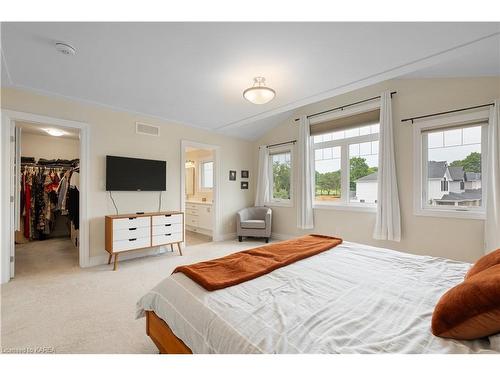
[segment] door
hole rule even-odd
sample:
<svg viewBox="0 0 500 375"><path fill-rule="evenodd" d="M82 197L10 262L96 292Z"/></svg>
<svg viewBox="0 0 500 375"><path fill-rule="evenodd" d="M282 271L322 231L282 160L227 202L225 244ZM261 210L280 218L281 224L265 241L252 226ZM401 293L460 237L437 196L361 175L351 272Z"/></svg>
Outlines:
<svg viewBox="0 0 500 375"><path fill-rule="evenodd" d="M10 245L10 277L13 278L15 274L15 231L20 231L20 218L21 214L20 209L20 198L21 188L20 184L21 178L21 129L16 127L14 121L11 122L11 134L13 134L13 139L14 147L11 147L11 165L13 169L11 176L11 206L12 204L11 210L13 217L11 217L12 229L10 234L11 238Z"/></svg>

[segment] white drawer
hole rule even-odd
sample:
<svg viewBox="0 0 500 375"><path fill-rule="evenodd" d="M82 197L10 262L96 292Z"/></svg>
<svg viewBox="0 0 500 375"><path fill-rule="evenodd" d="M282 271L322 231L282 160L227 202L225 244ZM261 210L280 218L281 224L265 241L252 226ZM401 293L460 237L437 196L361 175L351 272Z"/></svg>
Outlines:
<svg viewBox="0 0 500 375"><path fill-rule="evenodd" d="M156 235L152 237L152 246L157 246L171 243L180 242L182 241L182 233L171 233L173 234L168 234Z"/></svg>
<svg viewBox="0 0 500 375"><path fill-rule="evenodd" d="M145 227L149 227L151 224L150 217L133 217L129 218L115 219L113 221L113 230L122 229L134 228Z"/></svg>
<svg viewBox="0 0 500 375"><path fill-rule="evenodd" d="M188 215L192 215L197 216L199 211L198 210L197 208L196 210L190 209L189 208L186 210L186 214Z"/></svg>
<svg viewBox="0 0 500 375"><path fill-rule="evenodd" d="M135 249L149 247L151 246L150 237L144 237L146 238L141 238L121 240L113 241L113 252L117 252Z"/></svg>
<svg viewBox="0 0 500 375"><path fill-rule="evenodd" d="M151 230L149 226L147 227L143 227L123 229L114 230L113 233L113 241L136 238L140 238L149 237L150 235Z"/></svg>
<svg viewBox="0 0 500 375"><path fill-rule="evenodd" d="M190 203L186 203L186 209L190 209L195 210L198 208L198 205Z"/></svg>
<svg viewBox="0 0 500 375"><path fill-rule="evenodd" d="M193 216L186 216L186 225L189 226L198 226L199 222L197 217Z"/></svg>
<svg viewBox="0 0 500 375"><path fill-rule="evenodd" d="M170 215L160 215L152 216L152 223L154 226L168 224L174 224L178 223L181 224L182 222L182 215L180 214L174 214Z"/></svg>
<svg viewBox="0 0 500 375"><path fill-rule="evenodd" d="M152 228L152 235L161 235L171 233L181 233L182 231L182 225L180 224L166 224L162 225L154 226Z"/></svg>

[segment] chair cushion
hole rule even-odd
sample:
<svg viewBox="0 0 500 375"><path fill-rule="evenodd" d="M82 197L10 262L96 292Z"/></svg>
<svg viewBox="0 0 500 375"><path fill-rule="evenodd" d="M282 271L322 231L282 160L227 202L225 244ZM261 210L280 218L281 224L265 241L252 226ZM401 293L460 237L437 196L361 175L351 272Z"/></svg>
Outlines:
<svg viewBox="0 0 500 375"><path fill-rule="evenodd" d="M483 337L500 333L500 264L491 267L468 278L463 282L446 292L441 298L437 304L433 313L432 320L432 331L434 335L442 337L462 340L482 338Z"/></svg>
<svg viewBox="0 0 500 375"><path fill-rule="evenodd" d="M266 228L266 224L264 220L245 220L241 222L241 227L247 229L264 229Z"/></svg>
<svg viewBox="0 0 500 375"><path fill-rule="evenodd" d="M478 260L469 270L465 277L467 279L485 270L490 267L500 264L500 249L491 252L485 255Z"/></svg>

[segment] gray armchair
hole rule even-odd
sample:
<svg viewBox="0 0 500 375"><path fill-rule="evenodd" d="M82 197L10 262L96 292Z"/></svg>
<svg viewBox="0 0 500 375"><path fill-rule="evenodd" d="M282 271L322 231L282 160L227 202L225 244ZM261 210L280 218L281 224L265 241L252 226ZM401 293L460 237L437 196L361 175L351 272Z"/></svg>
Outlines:
<svg viewBox="0 0 500 375"><path fill-rule="evenodd" d="M272 210L266 207L251 207L240 210L237 214L237 233L240 243L244 237L258 237L265 238L267 244L271 236Z"/></svg>

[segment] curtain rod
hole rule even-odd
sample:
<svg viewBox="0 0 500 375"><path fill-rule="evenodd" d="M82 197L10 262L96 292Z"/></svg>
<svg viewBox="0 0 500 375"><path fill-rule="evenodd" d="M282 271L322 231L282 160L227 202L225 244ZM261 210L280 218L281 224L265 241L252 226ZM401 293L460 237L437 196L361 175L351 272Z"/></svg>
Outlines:
<svg viewBox="0 0 500 375"><path fill-rule="evenodd" d="M489 103L487 104L486 104L475 106L458 109L441 112L425 115L410 118L402 119L401 122L411 121L412 125L414 122L414 120L441 115L458 112L463 111L480 108L487 107L495 104L493 103Z"/></svg>
<svg viewBox="0 0 500 375"><path fill-rule="evenodd" d="M381 98L380 94L379 96L374 97L366 99L356 102L341 106L331 109L319 112L309 115L306 116L308 119L312 117L338 110L343 110L343 109L354 105L361 104L363 103ZM391 99L393 95L397 93L397 91L394 91L390 93L391 97ZM300 118L296 118L294 121L296 122L300 120Z"/></svg>
<svg viewBox="0 0 500 375"><path fill-rule="evenodd" d="M294 144L298 141L296 140L292 140L290 141L285 142L269 145L267 145L266 148L270 148L283 145L290 144Z"/></svg>

